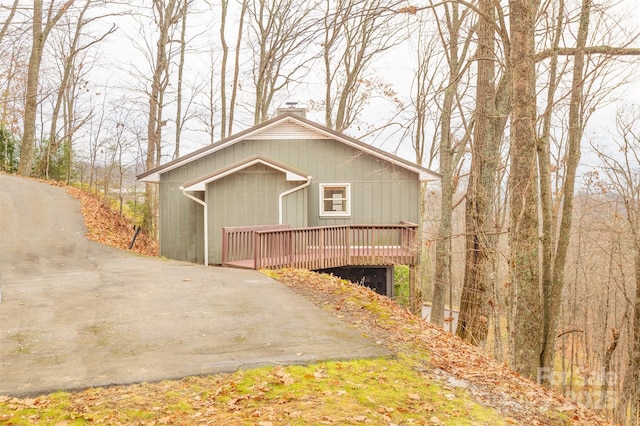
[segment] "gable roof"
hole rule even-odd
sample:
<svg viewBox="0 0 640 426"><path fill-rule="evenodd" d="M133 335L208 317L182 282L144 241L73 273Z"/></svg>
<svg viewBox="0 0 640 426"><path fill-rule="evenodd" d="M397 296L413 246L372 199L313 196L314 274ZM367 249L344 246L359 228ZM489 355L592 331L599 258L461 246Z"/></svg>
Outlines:
<svg viewBox="0 0 640 426"><path fill-rule="evenodd" d="M256 164L262 164L286 174L286 181L305 181L309 179L306 174L302 172L276 161L260 155L256 155L245 159L241 161L220 169L214 171L206 175L197 178L184 184L182 189L189 191L204 191L207 184L232 174Z"/></svg>
<svg viewBox="0 0 640 426"><path fill-rule="evenodd" d="M262 123L202 148L138 175L137 180L144 182L160 182L160 175L181 166L218 151L243 140L254 139L296 139L301 137L320 139L333 139L398 166L418 174L421 180L438 180L442 178L440 174L345 135L318 124L293 113L284 113Z"/></svg>

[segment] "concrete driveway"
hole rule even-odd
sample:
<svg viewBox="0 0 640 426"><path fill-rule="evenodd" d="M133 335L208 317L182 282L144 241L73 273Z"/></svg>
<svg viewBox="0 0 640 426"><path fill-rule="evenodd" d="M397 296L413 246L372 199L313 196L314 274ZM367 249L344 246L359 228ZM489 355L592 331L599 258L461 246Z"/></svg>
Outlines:
<svg viewBox="0 0 640 426"><path fill-rule="evenodd" d="M88 241L83 236L85 230L78 202L60 188L0 173L0 394L22 396L59 390L150 381L232 371L265 365L306 363L319 360L385 356L388 352L281 284L255 271L200 266L188 263L144 257Z"/></svg>

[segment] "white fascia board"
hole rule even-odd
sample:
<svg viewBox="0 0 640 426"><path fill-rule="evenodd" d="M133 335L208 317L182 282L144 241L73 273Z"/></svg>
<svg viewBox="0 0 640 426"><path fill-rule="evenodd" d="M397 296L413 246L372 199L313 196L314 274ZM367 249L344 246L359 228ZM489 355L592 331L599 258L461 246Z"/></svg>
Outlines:
<svg viewBox="0 0 640 426"><path fill-rule="evenodd" d="M237 137L229 139L225 143L210 147L210 149L204 150L197 155L189 156L182 161L180 161L155 173L148 175L138 180L141 182L151 182L158 183L160 180L160 175L169 171L206 156L221 150L229 146L234 144L240 140L250 139L256 135L282 123L282 121L276 121L269 125L261 127L252 132L248 132L242 133ZM310 126L308 127L318 132L318 129ZM293 121L290 116L285 121ZM300 123L299 124L304 125L304 123Z"/></svg>
<svg viewBox="0 0 640 426"><path fill-rule="evenodd" d="M391 156L388 156L374 149L370 149L366 144L356 144L348 139L340 137L341 136L328 132L326 132L319 128L300 121L295 121L300 125L321 134L330 139L335 139L358 150L364 151L364 152L405 169L412 171L418 174L420 180L433 181L440 181L442 176L424 171L422 167L413 167L409 164L397 160Z"/></svg>
<svg viewBox="0 0 640 426"><path fill-rule="evenodd" d="M364 143L357 144L346 138L340 137L340 135L332 132L328 132L319 127L302 120L297 120L295 116L290 116L283 120L278 120L266 126L259 127L253 131L247 132L241 132L237 137L233 137L222 144L216 145L204 150L198 154L189 157L157 172L144 177L139 180L141 182L160 182L160 175L181 166L185 164L216 152L234 144L240 140L250 139L263 132L281 124L283 121L293 122L314 132L323 136L324 138L337 140L351 147L364 152L405 169L412 171L418 174L420 180L432 181L441 180L441 176L435 173L425 172L423 168L419 167L414 167L410 164L398 160L392 156L385 155L372 147L370 148Z"/></svg>
<svg viewBox="0 0 640 426"><path fill-rule="evenodd" d="M277 165L261 159L255 159L255 160L245 163L239 166L216 175L212 177L193 184L183 188L188 191L205 191L207 184L233 174L250 166L260 163L284 173L287 181L306 181L308 177L293 172L289 170L282 168Z"/></svg>
<svg viewBox="0 0 640 426"><path fill-rule="evenodd" d="M438 175L431 173L426 172L424 171L420 171L419 174L419 179L420 181L433 182L442 180L442 177Z"/></svg>
<svg viewBox="0 0 640 426"><path fill-rule="evenodd" d="M155 183L159 182L160 178L160 173L153 173L151 174L146 176L140 179L138 179L138 182L148 182Z"/></svg>

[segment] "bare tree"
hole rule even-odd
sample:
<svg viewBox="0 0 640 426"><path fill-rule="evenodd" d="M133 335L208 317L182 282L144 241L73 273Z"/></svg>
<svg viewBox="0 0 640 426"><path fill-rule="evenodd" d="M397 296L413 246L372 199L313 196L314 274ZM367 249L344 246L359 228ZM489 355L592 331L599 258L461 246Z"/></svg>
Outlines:
<svg viewBox="0 0 640 426"><path fill-rule="evenodd" d="M2 76L0 80L0 127L5 136L12 135L10 139L5 139L5 155L10 151L16 156L11 162L19 161L18 155L20 143L19 136L22 131L22 121L24 110L24 88L27 78L27 70L24 65L28 60L28 41L18 26L14 32L12 24L18 4L17 0L8 12L7 16L2 15L5 20L0 33L0 72ZM15 167L11 165L11 170L15 171ZM8 157L3 164L7 164Z"/></svg>
<svg viewBox="0 0 640 426"><path fill-rule="evenodd" d="M624 208L626 219L626 229L632 239L635 294L630 295L629 300L632 309L631 332L631 339L621 398L617 412L618 421L628 424L636 424L640 419L640 171L639 167L640 159L640 109L636 106L628 109L627 114L620 113L617 118L618 137L614 142L618 149L616 153L610 150L596 149L612 189L617 195Z"/></svg>
<svg viewBox="0 0 640 426"><path fill-rule="evenodd" d="M580 145L585 124L596 104L593 100L599 75L606 61L597 62L592 58L604 51L600 48L587 46L592 2L584 0L578 15L575 47L559 46L564 37L564 3L559 1L550 44L546 49L535 55L531 30L525 31L532 23L520 21L526 16L551 16L550 3L545 3L545 14L540 14L538 1L526 6L519 1L510 2L510 18L516 25L511 25L511 67L516 70L515 60L519 61L517 82L514 71L513 89L518 95L514 99L511 120L511 174L510 178L511 204L511 256L512 278L510 287L513 310L511 337L515 369L528 376L532 376L537 368L553 369L558 320L572 220L576 173L580 158ZM569 99L566 151L558 157L556 165L552 165L549 156L551 118L559 109L558 97ZM541 137L529 134L529 126L536 126L536 93L530 87L536 84L535 68L531 71L530 66L538 61L551 58L548 69L550 81L547 92L547 107L543 116ZM572 61L570 87L566 94L556 95L557 86L563 77L559 71L558 55L569 56ZM609 47L608 58L623 55L637 55L637 49L628 48L628 39L615 48ZM542 212L541 250L538 246L538 207ZM565 173L552 187L551 172L555 168ZM534 368L532 357L536 345L540 345L538 366ZM542 318L540 338L531 338L537 336L538 318ZM536 194L532 191L534 186L539 186L540 208ZM536 155L531 156L530 143L536 143ZM598 64L588 69L587 64ZM538 268L538 258L543 268ZM607 43L594 43L601 46ZM589 98L592 104L587 106Z"/></svg>
<svg viewBox="0 0 640 426"><path fill-rule="evenodd" d="M155 24L158 31L155 46L155 59L152 64L152 73L149 96L149 106L147 164L148 170L160 164L161 156L162 129L166 123L163 115L165 103L165 94L170 82L170 61L174 52L172 48L173 34L177 30L176 25L180 22L185 11L184 7L179 0L154 0L153 7Z"/></svg>
<svg viewBox="0 0 640 426"><path fill-rule="evenodd" d="M89 166L88 191L90 192L94 191L97 196L98 193L98 162L99 160L98 155L101 149L104 149L105 140L104 139L105 127L107 118L105 104L106 100L103 96L102 102L102 106L99 113L90 116L88 128L88 134L86 139L88 143Z"/></svg>
<svg viewBox="0 0 640 426"><path fill-rule="evenodd" d="M183 128L184 122L182 114L183 102L183 84L185 60L185 55L187 43L186 35L187 29L187 23L188 9L191 2L188 0L182 0L183 3L180 5L181 11L180 36L179 41L180 46L179 49L178 74L176 108L175 123L176 121L175 138L175 148L173 156L174 159L180 156L180 147L181 135Z"/></svg>
<svg viewBox="0 0 640 426"><path fill-rule="evenodd" d="M473 140L471 144L472 158L466 197L466 248L465 275L461 299L459 319L456 334L465 340L477 345L484 344L487 337L490 314L491 281L495 279L492 269L496 250L497 238L493 221L497 174L500 164L500 146L503 130L498 110L498 90L496 65L500 60L496 47L496 29L495 24L498 11L492 0L480 0L478 4L478 43L476 52L477 68L476 103L474 118Z"/></svg>
<svg viewBox="0 0 640 426"><path fill-rule="evenodd" d="M315 7L315 2L308 2L300 3L293 0L276 0L267 2L260 0L254 0L247 12L250 14L251 32L249 43L251 47L253 59L253 80L255 92L254 111L254 124L258 124L268 118L269 110L276 95L299 77L307 73L307 64L311 59L306 53L309 45L314 39L314 23L312 19L312 13Z"/></svg>
<svg viewBox="0 0 640 426"><path fill-rule="evenodd" d="M75 131L87 121L87 117L81 118L76 117L75 110L76 97L78 93L86 84L86 76L90 70L91 64L87 57L87 51L92 47L101 42L116 29L114 25L103 33L88 38L86 33L88 25L105 17L99 15L86 18L86 13L95 2L91 0L86 0L77 16L69 17L65 23L66 31L61 31L60 37L56 39L55 55L58 56L60 75L60 81L57 88L54 100L49 133L44 154L40 156L36 169L36 174L49 179L52 157L58 155L58 151L63 143L65 147L66 165L67 171L66 176L68 181L70 177L72 148L71 143ZM62 133L58 127L58 123L63 107L65 116Z"/></svg>
<svg viewBox="0 0 640 426"><path fill-rule="evenodd" d="M536 153L536 77L534 55L535 20L539 2L526 0L509 0L510 55L513 97L511 118L510 185L511 198L510 207L510 253L511 275L510 292L513 314L511 341L513 368L526 377L537 378L541 345L542 329L539 320L541 316L541 294L539 286L538 219L538 179Z"/></svg>
<svg viewBox="0 0 640 426"><path fill-rule="evenodd" d="M244 26L245 16L247 12L249 0L243 0L242 2L240 14L239 18L239 22L236 40L234 68L231 97L229 102L228 125L227 135L232 135L236 109L236 102L239 88L240 68L240 50L242 42L242 37Z"/></svg>
<svg viewBox="0 0 640 426"><path fill-rule="evenodd" d="M166 122L164 118L165 95L170 82L170 63L173 53L173 34L185 11L186 7L180 0L153 0L154 23L158 32L155 45L155 57L151 64L152 72L148 96L149 107L148 111L146 169L149 170L160 164L162 153L162 129ZM153 231L155 226L154 221L156 207L153 186L148 185L145 194L145 201L147 205L146 214L143 221L143 227L148 230Z"/></svg>
<svg viewBox="0 0 640 426"><path fill-rule="evenodd" d="M412 135L412 143L415 153L416 163L421 165L426 164L430 165L435 161L438 154L436 144L436 131L431 138L429 134L436 119L437 106L441 101L444 84L438 72L444 60L442 55L438 55L439 41L436 37L430 35L426 29L432 23L424 19L418 19L416 51L417 51L417 67L413 84L410 108L414 116L408 127ZM422 310L423 290L427 290L431 272L427 262L421 262L416 271L418 287L411 281L409 291L410 305L413 312L418 314ZM428 182L421 182L419 191L420 195L419 209L421 218L418 233L424 241L429 238L427 221L429 204L428 197ZM420 244L421 251L420 256L424 259L430 254L427 244ZM445 215L450 221L451 209L447 209ZM434 307L432 303L431 314L433 318ZM446 177L443 175L443 188Z"/></svg>
<svg viewBox="0 0 640 426"><path fill-rule="evenodd" d="M215 46L210 46L209 53L209 68L205 86L203 100L199 101L200 111L198 118L204 127L202 131L206 133L209 144L213 144L216 140L216 136L218 105L218 101L223 104L221 99L226 96L225 92L222 88L218 86L217 76L218 66L216 60ZM220 135L222 139L225 137L225 132L223 128ZM222 116L221 120L225 120L226 114L220 111ZM220 99L217 98L219 94Z"/></svg>
<svg viewBox="0 0 640 426"><path fill-rule="evenodd" d="M542 284L545 289L545 304L549 303L552 275L553 228L553 209L551 173L551 152L550 148L551 130L554 102L559 83L558 74L559 59L557 54L550 57L549 70L549 81L546 94L547 98L545 110L542 117L542 129L538 144L538 159L540 178L540 193L542 228L541 243L541 256L543 264L542 273ZM553 50L557 52L563 32L564 26L565 2L561 0L558 4L555 25L552 25L553 33L551 44ZM548 340L548 321L545 321L544 330L544 340ZM546 345L543 345L541 360L545 358ZM550 374L542 378L544 382L548 384Z"/></svg>
<svg viewBox="0 0 640 426"><path fill-rule="evenodd" d="M19 0L15 0L12 6L8 7L9 13L5 19L0 30L0 45L2 45L3 40L5 35L6 35L18 9Z"/></svg>
<svg viewBox="0 0 640 426"><path fill-rule="evenodd" d="M404 26L398 22L398 14L389 12L395 2L394 0L344 0L332 1L326 0L323 9L321 44L325 91L324 99L325 117L325 125L337 131L343 131L359 119L364 107L381 87L369 72L376 59L403 40L402 31Z"/></svg>
<svg viewBox="0 0 640 426"><path fill-rule="evenodd" d="M227 125L227 85L226 80L228 56L229 56L229 48L225 32L226 28L228 12L229 0L222 0L221 5L220 28L219 32L222 52L222 56L220 68L220 88L221 110L221 139L224 139L226 135ZM213 95L213 73L212 71L210 85L211 90L210 97L212 101ZM243 16L239 26L242 27L244 23ZM213 132L211 130L211 143L213 143ZM213 113L213 105L211 105L211 113ZM240 52L236 52L237 56ZM212 124L211 126L213 131L213 126Z"/></svg>
<svg viewBox="0 0 640 426"><path fill-rule="evenodd" d="M220 69L220 75L219 88L221 108L221 133L220 137L223 138L232 133L235 108L235 103L237 95L240 71L240 50L242 43L244 34L245 16L248 9L248 4L249 0L242 0L237 26L234 64L233 75L231 86L231 95L229 100L227 96L227 78L229 55L229 46L227 40L226 28L229 17L229 0L221 0L220 28L219 33L222 53Z"/></svg>
<svg viewBox="0 0 640 426"><path fill-rule="evenodd" d="M564 284L564 273L572 220L574 191L577 169L580 157L580 150L585 118L582 106L584 81L585 53L590 18L591 0L583 0L575 51L569 112L569 136L564 181L562 216L555 253L552 253L553 233L552 212L549 155L549 114L545 118L544 136L540 140L542 144L539 148L540 192L543 231L542 238L543 336L540 366L544 368L553 368L562 291ZM563 2L560 2L557 33L553 44L557 49L562 25ZM548 102L552 102L556 83L550 79ZM552 59L551 72L555 73L556 60Z"/></svg>
<svg viewBox="0 0 640 426"><path fill-rule="evenodd" d="M541 117L542 124L538 144L538 166L540 179L541 239L541 272L543 304L543 338L539 366L548 372L554 369L555 350L569 244L571 235L576 176L581 154L580 147L585 126L595 108L617 85L613 84L612 65L623 56L636 54L635 49L627 49L629 40L618 40L619 48L611 49L612 56L602 55L588 45L609 45L610 34L597 35L597 31L589 30L603 25L603 20L593 22L593 1L583 0L577 16L577 22L566 22L566 16L571 14L566 9L565 1L558 2L556 10L546 9L544 16L552 17L555 21L549 24L551 37L545 51L553 53L536 56L545 60L540 62L548 77L546 96L546 107ZM567 110L566 134L552 135L555 117L563 110ZM575 24L575 47L560 46L560 42L567 39L566 30ZM549 385L550 374L540 376L545 384ZM568 82L570 88L563 92L560 88ZM553 154L551 145L554 139L557 145ZM600 8L596 8L597 16L605 12ZM598 81L608 81L604 85Z"/></svg>
<svg viewBox="0 0 640 426"><path fill-rule="evenodd" d="M43 21L43 0L34 0L33 5L32 30L32 43L29 63L25 99L24 129L22 138L20 162L18 168L18 174L26 176L31 175L35 140L39 88L40 68L43 56L43 52L46 41L52 29L73 4L75 0L67 0L55 11L54 2L50 3L47 13L47 20Z"/></svg>
<svg viewBox="0 0 640 426"><path fill-rule="evenodd" d="M137 129L135 127L135 116L131 110L131 106L127 104L125 99L117 99L109 109L109 129L107 129L109 134L106 138L110 143L108 148L113 154L113 163L111 167L117 174L117 183L116 188L118 196L118 203L119 215L123 216L123 209L125 189L123 184L125 175L132 165L137 159L130 155L134 147Z"/></svg>
<svg viewBox="0 0 640 426"><path fill-rule="evenodd" d="M468 120L460 113L462 136L455 138L456 129L453 123L456 110L461 110L461 83L463 75L468 68L466 64L474 30L466 28L472 15L471 10L456 3L442 5L441 10L433 7L433 13L438 31L438 37L440 44L445 50L444 60L448 69L441 98L435 94L441 91L435 89L430 72L436 72L442 67L431 63L430 57L419 55L419 65L416 76L416 128L414 142L417 163L422 165L426 155L426 124L433 118L428 111L440 109L438 140L432 145L437 147L441 176L441 197L439 221L436 233L435 254L435 273L433 285L430 321L442 326L447 293L451 288L451 248L453 197L460 179L462 161L468 141L469 127ZM424 46L418 45L420 51L428 51ZM425 200L424 187L421 202ZM428 166L431 167L432 154Z"/></svg>

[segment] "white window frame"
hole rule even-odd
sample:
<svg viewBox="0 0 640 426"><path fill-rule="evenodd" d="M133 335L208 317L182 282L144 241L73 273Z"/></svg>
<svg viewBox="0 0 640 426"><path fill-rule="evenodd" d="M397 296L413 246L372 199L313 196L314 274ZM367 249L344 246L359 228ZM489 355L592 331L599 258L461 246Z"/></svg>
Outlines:
<svg viewBox="0 0 640 426"><path fill-rule="evenodd" d="M350 192L351 184L349 183L319 183L319 201L320 217L351 217L351 190ZM326 199L324 198L326 188L344 188L346 197L345 199L346 203L346 211L336 211L330 210L328 211L324 209Z"/></svg>

